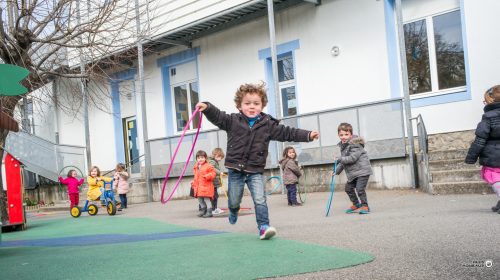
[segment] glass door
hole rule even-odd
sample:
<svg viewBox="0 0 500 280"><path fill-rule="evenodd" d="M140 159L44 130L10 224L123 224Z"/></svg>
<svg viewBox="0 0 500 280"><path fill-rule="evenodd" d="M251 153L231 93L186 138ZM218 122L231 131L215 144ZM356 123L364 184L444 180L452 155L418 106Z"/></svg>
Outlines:
<svg viewBox="0 0 500 280"><path fill-rule="evenodd" d="M134 117L124 118L123 121L124 121L125 149L126 162L131 166L131 173L140 173L140 165L138 139L137 125L135 115Z"/></svg>

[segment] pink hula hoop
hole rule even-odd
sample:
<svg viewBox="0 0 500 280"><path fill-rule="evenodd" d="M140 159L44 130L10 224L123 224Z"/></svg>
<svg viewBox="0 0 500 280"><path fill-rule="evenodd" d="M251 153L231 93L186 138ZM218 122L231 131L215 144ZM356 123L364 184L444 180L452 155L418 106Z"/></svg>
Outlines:
<svg viewBox="0 0 500 280"><path fill-rule="evenodd" d="M166 175L162 188L161 197L161 203L165 204L170 201L173 195L177 189L181 180L182 179L192 155L195 147L200 130L202 121L203 114L197 107L191 116L186 125L179 140L178 144L172 158L168 169ZM188 128L190 124L193 120L197 113L199 113L199 122L195 137L188 157L181 173L174 187L166 199L164 199L164 194L166 185L173 165L173 161L174 161L180 146Z"/></svg>

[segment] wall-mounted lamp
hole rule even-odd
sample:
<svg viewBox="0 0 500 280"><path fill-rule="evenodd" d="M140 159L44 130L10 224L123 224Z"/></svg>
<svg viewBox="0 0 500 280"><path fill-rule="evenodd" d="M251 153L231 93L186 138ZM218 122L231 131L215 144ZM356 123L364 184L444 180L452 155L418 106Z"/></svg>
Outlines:
<svg viewBox="0 0 500 280"><path fill-rule="evenodd" d="M333 57L337 57L340 53L340 50L338 46L333 46L331 50L331 54Z"/></svg>

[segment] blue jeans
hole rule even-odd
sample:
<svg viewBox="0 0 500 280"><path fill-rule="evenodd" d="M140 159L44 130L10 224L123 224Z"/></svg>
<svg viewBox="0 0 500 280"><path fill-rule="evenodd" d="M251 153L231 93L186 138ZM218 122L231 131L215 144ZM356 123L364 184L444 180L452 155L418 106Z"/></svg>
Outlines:
<svg viewBox="0 0 500 280"><path fill-rule="evenodd" d="M291 185L286 185L287 193L288 203L291 204L295 204L298 202L297 199L297 185L295 184L289 184Z"/></svg>
<svg viewBox="0 0 500 280"><path fill-rule="evenodd" d="M269 225L269 219L268 210L264 188L264 179L262 174L258 173L251 173L241 172L236 170L228 169L228 207L232 213L236 213L239 211L245 184L246 183L253 199L258 230L263 225Z"/></svg>
<svg viewBox="0 0 500 280"><path fill-rule="evenodd" d="M121 204L121 208L127 208L127 198L126 194L119 194Z"/></svg>

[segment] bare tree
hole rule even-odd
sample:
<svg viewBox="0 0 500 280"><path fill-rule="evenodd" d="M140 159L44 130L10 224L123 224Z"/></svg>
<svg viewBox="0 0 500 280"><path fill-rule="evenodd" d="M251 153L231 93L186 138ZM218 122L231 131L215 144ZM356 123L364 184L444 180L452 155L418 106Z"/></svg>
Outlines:
<svg viewBox="0 0 500 280"><path fill-rule="evenodd" d="M59 107L70 112L78 111L83 99L80 81L105 85L88 87L88 104L101 108L102 95L109 96L107 83L109 79L108 73L130 68L133 64L137 55L134 47L137 36L135 28L135 0L88 0L84 1L74 0L8 0L0 2L0 63L12 64L28 69L30 74L22 83L28 90L28 94L56 80L64 85L72 98L72 102L62 102L47 91L48 97L54 102L60 102ZM13 118L16 105L25 95L18 96L0 96L1 110ZM0 207L3 222L7 219L7 215L4 194L0 190ZM0 146L4 147L8 131L2 130L0 134ZM0 158L3 158L4 150L0 148ZM1 179L0 189L3 190Z"/></svg>

